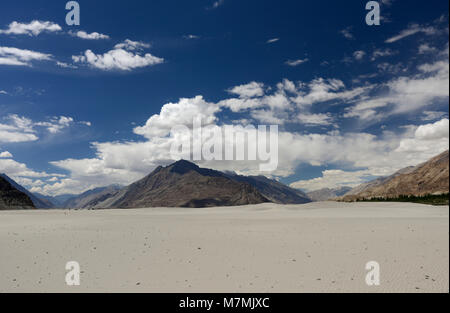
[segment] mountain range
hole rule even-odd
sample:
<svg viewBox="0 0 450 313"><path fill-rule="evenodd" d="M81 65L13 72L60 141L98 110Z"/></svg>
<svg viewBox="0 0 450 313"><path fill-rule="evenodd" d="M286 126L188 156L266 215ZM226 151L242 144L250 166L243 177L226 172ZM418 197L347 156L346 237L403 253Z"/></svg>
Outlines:
<svg viewBox="0 0 450 313"><path fill-rule="evenodd" d="M14 188L28 196L32 202L34 207L40 209L49 209L54 207L53 203L49 200L44 198L42 198L30 192L26 189L17 183L12 179L5 174L0 174L1 179L2 178L11 184Z"/></svg>
<svg viewBox="0 0 450 313"><path fill-rule="evenodd" d="M289 187L275 180L268 178L264 176L243 176L232 173L228 175L230 178L240 182L244 182L248 183L253 186L266 198L271 202L281 204L302 204L311 202L311 199L303 191Z"/></svg>
<svg viewBox="0 0 450 313"><path fill-rule="evenodd" d="M182 160L166 167L159 167L146 177L141 180L122 189L113 196L99 203L95 208L122 208L145 207L202 207L243 205L270 202L273 195L252 183L257 182L254 178L246 181L237 175L232 175L214 170L201 168L195 164L187 161ZM298 201L302 203L309 200L298 197ZM292 194L296 194L296 190L292 190Z"/></svg>
<svg viewBox="0 0 450 313"><path fill-rule="evenodd" d="M261 195L254 187L247 183L241 183L231 179L225 174L221 172L213 170L201 168L194 164L183 160L175 163L167 167L158 167L152 173L140 180L122 189L112 196L97 204L94 208L132 208L155 207L201 207L226 206L256 204L268 202L268 199Z"/></svg>
<svg viewBox="0 0 450 313"><path fill-rule="evenodd" d="M271 202L285 204L304 204L312 201L302 191L291 188L275 180L269 179L263 176L241 176L234 173L225 173L214 170L202 168L191 162L182 160L166 167L159 167L146 177L126 187L112 186L94 189L67 200L59 207L66 208L79 208L83 209L100 208L176 207L201 207L241 205Z"/></svg>
<svg viewBox="0 0 450 313"><path fill-rule="evenodd" d="M365 184L358 186L339 199L345 201L351 201L375 198L396 198L400 196L422 196L432 194L449 194L449 152L448 150L426 162L413 167L407 167L399 171L388 177L380 178Z"/></svg>
<svg viewBox="0 0 450 313"><path fill-rule="evenodd" d="M353 189L350 187L340 187L338 188L332 188L334 189L326 188L309 192L306 194L311 200L315 202L320 201L325 201L332 200L334 199L345 195Z"/></svg>
<svg viewBox="0 0 450 313"><path fill-rule="evenodd" d="M4 174L0 174L0 209L30 209L34 208L45 209L59 208L88 209L163 207L197 207L234 206L270 202L282 204L302 204L314 201L323 201L330 200L351 201L375 198L392 198L409 195L420 196L430 194L449 194L449 151L445 152L424 163L414 167L407 167L387 177L379 178L351 189L347 187L332 189L327 188L306 193L300 190L291 188L275 180L262 176L242 176L237 174L202 168L191 162L182 160L165 167L159 167L142 179L126 187L115 185L93 189L78 195L64 195L52 197L31 193Z"/></svg>
<svg viewBox="0 0 450 313"><path fill-rule="evenodd" d="M201 168L195 164L187 161L182 160L168 166L156 168L152 173L140 180L126 187L115 185L93 189L78 195L64 195L56 197L52 197L31 193L8 177L3 175L10 183L16 189L29 197L36 208L45 209L57 208L86 209L127 208L158 207L197 207L230 206L265 203L270 202L285 204L300 204L312 202L304 192L289 187L275 180L269 179L263 176L242 176L235 173L226 173L210 169Z"/></svg>
<svg viewBox="0 0 450 313"><path fill-rule="evenodd" d="M2 175L0 178L0 210L12 209L16 210L31 209L35 208L33 203L30 198L26 193L22 192L16 188L6 179Z"/></svg>
<svg viewBox="0 0 450 313"><path fill-rule="evenodd" d="M96 188L85 192L79 195L69 197L58 206L61 208L86 209L93 208L99 203L112 196L116 194L123 186L117 185L111 185L111 186Z"/></svg>

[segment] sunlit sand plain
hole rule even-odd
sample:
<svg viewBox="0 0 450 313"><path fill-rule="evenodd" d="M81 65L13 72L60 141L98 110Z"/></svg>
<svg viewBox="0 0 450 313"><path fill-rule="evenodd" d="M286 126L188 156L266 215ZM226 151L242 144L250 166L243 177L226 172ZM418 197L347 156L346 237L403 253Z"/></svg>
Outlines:
<svg viewBox="0 0 450 313"><path fill-rule="evenodd" d="M319 202L305 205L283 205L267 204L250 206L200 209L175 209L171 208L87 211L0 211L0 292L414 292L449 292L449 208L406 203L349 203ZM81 285L70 287L65 283L66 265L70 261L79 262L81 269ZM366 281L366 265L370 260L380 263L380 286L367 286Z"/></svg>

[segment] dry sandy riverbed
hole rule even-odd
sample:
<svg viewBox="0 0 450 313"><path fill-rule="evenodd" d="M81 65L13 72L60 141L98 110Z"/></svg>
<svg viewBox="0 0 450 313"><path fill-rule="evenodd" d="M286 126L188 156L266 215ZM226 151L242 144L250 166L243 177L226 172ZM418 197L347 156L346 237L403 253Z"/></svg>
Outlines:
<svg viewBox="0 0 450 313"><path fill-rule="evenodd" d="M352 204L323 202L304 205L282 206L271 204L241 207L201 209L160 209L82 211L0 211L0 292L449 292L449 208L400 203L362 203ZM65 266L68 261L77 261L81 267L81 286L67 287L65 280L66 273ZM365 264L370 261L377 261L381 267L381 286L367 287Z"/></svg>

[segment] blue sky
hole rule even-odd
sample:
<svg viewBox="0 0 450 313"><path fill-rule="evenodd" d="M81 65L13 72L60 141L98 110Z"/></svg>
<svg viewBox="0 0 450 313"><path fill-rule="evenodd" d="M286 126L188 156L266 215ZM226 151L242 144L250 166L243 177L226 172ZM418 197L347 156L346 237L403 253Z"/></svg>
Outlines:
<svg viewBox="0 0 450 313"><path fill-rule="evenodd" d="M0 14L0 172L5 172L33 191L49 194L80 192L94 187L116 183L127 184L149 173L155 166L168 163L166 139L155 131L171 127L189 115L202 114L205 121L218 126L229 124L277 124L280 128L280 165L271 175L297 188L316 189L327 187L352 186L377 176L389 174L405 166L417 164L448 148L448 2L381 0L381 26L368 26L365 22L367 1L289 1L246 0L202 1L78 1L81 8L81 26L66 26L66 1L18 1L2 3ZM250 164L231 162L214 162L205 165L224 170L234 170L246 174L260 174Z"/></svg>

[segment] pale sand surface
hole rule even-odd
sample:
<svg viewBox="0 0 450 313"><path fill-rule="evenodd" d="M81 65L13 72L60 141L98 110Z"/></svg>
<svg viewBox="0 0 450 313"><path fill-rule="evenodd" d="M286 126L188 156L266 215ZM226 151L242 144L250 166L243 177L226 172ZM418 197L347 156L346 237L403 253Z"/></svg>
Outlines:
<svg viewBox="0 0 450 313"><path fill-rule="evenodd" d="M241 207L201 209L161 209L86 211L0 211L0 292L320 292L449 292L449 208L401 203L343 203L323 202L304 205L283 206L271 204ZM76 260L81 266L81 287L68 287L65 283L65 263ZM370 261L377 261L381 267L381 287L368 287L365 282L365 264Z"/></svg>

